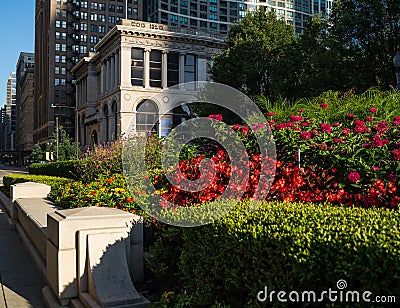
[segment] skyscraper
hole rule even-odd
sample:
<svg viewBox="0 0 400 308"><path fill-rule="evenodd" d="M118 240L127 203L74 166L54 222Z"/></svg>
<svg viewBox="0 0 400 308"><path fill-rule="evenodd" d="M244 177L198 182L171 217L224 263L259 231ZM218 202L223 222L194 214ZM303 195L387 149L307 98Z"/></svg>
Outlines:
<svg viewBox="0 0 400 308"><path fill-rule="evenodd" d="M32 141L33 136L32 132L33 128L33 111L34 91L33 87L34 55L33 53L21 52L19 58L16 68L16 121L15 144L15 148L18 150L32 150Z"/></svg>
<svg viewBox="0 0 400 308"><path fill-rule="evenodd" d="M16 118L16 73L12 72L9 77L7 83L5 113L6 113L5 117L5 150L14 150L15 140Z"/></svg>
<svg viewBox="0 0 400 308"><path fill-rule="evenodd" d="M55 119L57 114L60 124L70 136L74 137L75 78L69 71L76 63L90 51L94 51L94 47L104 36L110 30L124 18L141 20L143 17L142 0L109 0L89 1L67 0L36 0L35 33L35 74L34 143L46 143L51 141L55 127Z"/></svg>
<svg viewBox="0 0 400 308"><path fill-rule="evenodd" d="M237 21L246 14L246 2L242 0L237 1L217 0L158 0L150 0L146 11L147 21L149 21L176 26L184 27L222 34L226 34L231 23Z"/></svg>

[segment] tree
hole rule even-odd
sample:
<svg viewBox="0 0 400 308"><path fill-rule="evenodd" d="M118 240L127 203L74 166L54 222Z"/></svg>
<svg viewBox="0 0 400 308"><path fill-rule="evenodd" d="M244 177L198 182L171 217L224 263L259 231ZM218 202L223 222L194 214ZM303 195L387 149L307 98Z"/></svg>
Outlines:
<svg viewBox="0 0 400 308"><path fill-rule="evenodd" d="M58 161L75 159L77 159L77 153L79 158L81 154L80 150L79 145L71 139L64 129L60 126L59 129L59 133L60 133L59 137L58 154ZM56 153L57 149L56 148L56 142L54 142L53 141L52 148L53 153ZM57 139L57 133L53 133L54 139ZM78 150L78 153L75 152Z"/></svg>
<svg viewBox="0 0 400 308"><path fill-rule="evenodd" d="M361 91L375 85L387 88L389 84L395 84L394 66L391 60L400 46L400 1L396 0L343 0L335 2L330 19L330 24L329 31L331 39L336 41L341 49L352 55L353 59L351 66L353 71L358 73L358 76L354 76L354 82Z"/></svg>
<svg viewBox="0 0 400 308"><path fill-rule="evenodd" d="M35 144L35 146L33 148L32 155L32 159L35 161L43 161L45 158L45 153L44 149L43 149L41 144Z"/></svg>
<svg viewBox="0 0 400 308"><path fill-rule="evenodd" d="M281 69L284 58L285 47L290 44L295 40L294 30L292 26L288 25L282 20L278 20L274 12L267 12L265 8L261 8L243 18L238 24L232 26L228 34L226 48L219 54L214 57L214 64L211 70L211 75L214 80L231 86L240 90L248 95L252 98L258 95L271 96L277 96L285 81Z"/></svg>

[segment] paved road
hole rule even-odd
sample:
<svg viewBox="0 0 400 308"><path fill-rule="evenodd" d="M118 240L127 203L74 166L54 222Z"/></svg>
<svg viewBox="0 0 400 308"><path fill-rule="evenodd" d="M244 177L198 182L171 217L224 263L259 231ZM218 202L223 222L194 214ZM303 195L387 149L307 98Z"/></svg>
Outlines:
<svg viewBox="0 0 400 308"><path fill-rule="evenodd" d="M4 184L3 183L3 176L7 174L14 173L27 173L23 167L21 169L20 167L6 166L2 164L0 164L0 185Z"/></svg>

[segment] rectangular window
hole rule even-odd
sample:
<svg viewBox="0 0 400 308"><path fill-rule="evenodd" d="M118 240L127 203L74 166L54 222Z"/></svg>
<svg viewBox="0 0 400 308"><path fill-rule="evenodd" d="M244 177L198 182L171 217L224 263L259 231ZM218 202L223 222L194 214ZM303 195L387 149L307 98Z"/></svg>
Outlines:
<svg viewBox="0 0 400 308"><path fill-rule="evenodd" d="M60 44L58 43L55 44L55 49L56 51L60 51Z"/></svg>
<svg viewBox="0 0 400 308"><path fill-rule="evenodd" d="M55 86L59 86L60 84L60 79L59 78L55 78L54 80L54 84Z"/></svg>
<svg viewBox="0 0 400 308"><path fill-rule="evenodd" d="M62 78L60 81L62 82L60 82L61 86L65 86L66 84L66 79Z"/></svg>
<svg viewBox="0 0 400 308"><path fill-rule="evenodd" d="M123 6L117 6L117 13L123 13Z"/></svg>
<svg viewBox="0 0 400 308"><path fill-rule="evenodd" d="M98 19L98 17L97 13L91 13L91 21L97 21Z"/></svg>
<svg viewBox="0 0 400 308"><path fill-rule="evenodd" d="M97 32L98 30L98 26L93 24L91 24L91 32Z"/></svg>
<svg viewBox="0 0 400 308"><path fill-rule="evenodd" d="M103 14L99 14L98 16L98 20L102 22L105 22L105 15Z"/></svg>
<svg viewBox="0 0 400 308"><path fill-rule="evenodd" d="M62 40L66 40L67 36L65 32L62 32L61 34L61 38Z"/></svg>
<svg viewBox="0 0 400 308"><path fill-rule="evenodd" d="M88 2L86 1L80 1L80 4L82 8L87 8L88 6Z"/></svg>
<svg viewBox="0 0 400 308"><path fill-rule="evenodd" d="M61 37L60 36L60 32L55 32L55 37L58 41Z"/></svg>
<svg viewBox="0 0 400 308"><path fill-rule="evenodd" d="M67 45L65 44L61 44L61 51L66 52L67 48Z"/></svg>
<svg viewBox="0 0 400 308"><path fill-rule="evenodd" d="M169 52L168 55L168 84L167 82L168 87L170 87L178 84L179 82L179 53L175 52Z"/></svg>
<svg viewBox="0 0 400 308"><path fill-rule="evenodd" d="M60 74L60 68L57 66L55 66L55 74Z"/></svg>
<svg viewBox="0 0 400 308"><path fill-rule="evenodd" d="M103 26L99 25L99 32L101 33L105 33L105 26Z"/></svg>
<svg viewBox="0 0 400 308"><path fill-rule="evenodd" d="M108 22L111 23L115 23L115 16L108 16Z"/></svg>
<svg viewBox="0 0 400 308"><path fill-rule="evenodd" d="M99 3L99 10L101 11L105 11L106 7L104 3Z"/></svg>
<svg viewBox="0 0 400 308"><path fill-rule="evenodd" d="M80 23L80 30L83 31L87 31L87 23Z"/></svg>
<svg viewBox="0 0 400 308"><path fill-rule="evenodd" d="M91 9L96 10L98 9L98 3L96 2L91 2Z"/></svg>
<svg viewBox="0 0 400 308"><path fill-rule="evenodd" d="M143 86L143 79L144 59L144 54L143 49L137 48L132 48L131 55L131 84L134 86Z"/></svg>
<svg viewBox="0 0 400 308"><path fill-rule="evenodd" d="M61 74L64 75L66 74L66 68L65 67L61 67Z"/></svg>
<svg viewBox="0 0 400 308"><path fill-rule="evenodd" d="M97 44L98 40L97 36L91 35L90 40L91 43L93 44Z"/></svg>
<svg viewBox="0 0 400 308"><path fill-rule="evenodd" d="M196 81L196 56L194 55L189 54L185 55L184 74L184 82L192 82ZM194 85L191 85L193 86L189 88L194 90Z"/></svg>
<svg viewBox="0 0 400 308"><path fill-rule="evenodd" d="M87 35L85 34L81 34L80 37L80 41L83 42L87 42Z"/></svg>
<svg viewBox="0 0 400 308"><path fill-rule="evenodd" d="M109 12L115 12L115 5L111 5L110 3L109 7L108 11L109 9Z"/></svg>
<svg viewBox="0 0 400 308"><path fill-rule="evenodd" d="M61 63L66 63L66 57L67 56L63 55L61 57Z"/></svg>
<svg viewBox="0 0 400 308"><path fill-rule="evenodd" d="M61 25L61 21L60 20L56 20L55 22L56 28L59 28Z"/></svg>
<svg viewBox="0 0 400 308"><path fill-rule="evenodd" d="M59 55L55 55L55 62L58 63L60 62L60 56Z"/></svg>
<svg viewBox="0 0 400 308"><path fill-rule="evenodd" d="M66 21L62 21L62 28L65 28L63 29L67 28L67 22Z"/></svg>
<svg viewBox="0 0 400 308"><path fill-rule="evenodd" d="M150 53L150 86L152 87L156 87L161 88L161 70L162 64L161 66L162 58L162 54L160 50L152 50Z"/></svg>

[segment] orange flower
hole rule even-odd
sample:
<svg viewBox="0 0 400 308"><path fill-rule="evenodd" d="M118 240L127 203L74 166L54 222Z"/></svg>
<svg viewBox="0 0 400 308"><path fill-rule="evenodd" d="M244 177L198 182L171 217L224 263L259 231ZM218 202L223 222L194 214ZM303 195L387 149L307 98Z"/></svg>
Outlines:
<svg viewBox="0 0 400 308"><path fill-rule="evenodd" d="M134 198L126 198L126 202L131 203L131 202L135 202L137 200Z"/></svg>

